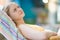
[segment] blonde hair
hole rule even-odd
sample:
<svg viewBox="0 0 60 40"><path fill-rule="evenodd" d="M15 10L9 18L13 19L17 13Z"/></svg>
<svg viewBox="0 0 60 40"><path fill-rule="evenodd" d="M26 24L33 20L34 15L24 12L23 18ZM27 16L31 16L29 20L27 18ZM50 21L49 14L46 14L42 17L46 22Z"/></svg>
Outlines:
<svg viewBox="0 0 60 40"><path fill-rule="evenodd" d="M17 6L19 5L14 2L10 2L10 3L5 5L2 10L4 11L9 15L10 4L11 5L17 5Z"/></svg>
<svg viewBox="0 0 60 40"><path fill-rule="evenodd" d="M11 5L17 5L18 6L15 2L11 2L11 3L5 5L2 10L11 18L9 14L9 10ZM16 24L14 20L13 20L15 24Z"/></svg>

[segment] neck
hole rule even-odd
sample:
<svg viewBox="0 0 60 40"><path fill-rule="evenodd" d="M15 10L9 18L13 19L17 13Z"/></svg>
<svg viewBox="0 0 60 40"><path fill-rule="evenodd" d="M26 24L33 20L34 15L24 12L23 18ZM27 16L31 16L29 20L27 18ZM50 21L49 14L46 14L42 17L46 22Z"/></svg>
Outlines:
<svg viewBox="0 0 60 40"><path fill-rule="evenodd" d="M16 20L15 22L18 27L20 24L25 24L23 19L18 19L20 20Z"/></svg>

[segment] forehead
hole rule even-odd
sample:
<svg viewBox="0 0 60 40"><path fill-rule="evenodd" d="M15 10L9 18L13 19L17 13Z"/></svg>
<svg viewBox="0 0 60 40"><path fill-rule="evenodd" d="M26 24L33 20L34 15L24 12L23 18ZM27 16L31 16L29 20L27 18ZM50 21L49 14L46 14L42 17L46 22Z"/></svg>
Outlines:
<svg viewBox="0 0 60 40"><path fill-rule="evenodd" d="M15 4L11 4L9 7L11 8L9 9L13 9L19 6Z"/></svg>

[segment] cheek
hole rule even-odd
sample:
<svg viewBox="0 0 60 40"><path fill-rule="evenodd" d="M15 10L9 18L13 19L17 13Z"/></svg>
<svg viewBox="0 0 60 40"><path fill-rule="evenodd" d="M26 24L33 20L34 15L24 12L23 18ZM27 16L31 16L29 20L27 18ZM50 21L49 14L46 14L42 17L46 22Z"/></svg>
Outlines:
<svg viewBox="0 0 60 40"><path fill-rule="evenodd" d="M13 13L9 15L11 16L10 17L13 19L19 18L18 17L18 15Z"/></svg>
<svg viewBox="0 0 60 40"><path fill-rule="evenodd" d="M14 20L19 19L24 17L24 12L23 14L19 14L16 12L11 14L10 13L10 17Z"/></svg>
<svg viewBox="0 0 60 40"><path fill-rule="evenodd" d="M14 16L16 15L12 16L13 21L14 20L19 19L21 18L18 16Z"/></svg>

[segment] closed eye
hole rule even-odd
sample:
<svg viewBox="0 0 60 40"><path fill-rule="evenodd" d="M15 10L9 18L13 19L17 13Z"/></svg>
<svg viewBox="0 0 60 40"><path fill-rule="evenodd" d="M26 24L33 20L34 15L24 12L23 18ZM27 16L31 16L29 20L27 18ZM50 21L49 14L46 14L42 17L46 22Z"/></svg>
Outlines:
<svg viewBox="0 0 60 40"><path fill-rule="evenodd" d="M16 7L14 10L15 13L16 9Z"/></svg>
<svg viewBox="0 0 60 40"><path fill-rule="evenodd" d="M20 8L18 5L17 8Z"/></svg>

